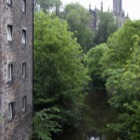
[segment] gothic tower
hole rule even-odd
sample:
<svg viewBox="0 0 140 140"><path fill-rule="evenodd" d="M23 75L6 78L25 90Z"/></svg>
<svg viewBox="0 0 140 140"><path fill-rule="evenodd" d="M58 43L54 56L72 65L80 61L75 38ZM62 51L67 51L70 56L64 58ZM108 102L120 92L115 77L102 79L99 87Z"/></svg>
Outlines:
<svg viewBox="0 0 140 140"><path fill-rule="evenodd" d="M113 0L113 10L116 14L120 14L118 13L122 12L122 0Z"/></svg>
<svg viewBox="0 0 140 140"><path fill-rule="evenodd" d="M113 13L115 17L116 21L118 25L118 29L119 28L124 24L125 20L125 14L122 8L122 0L113 0Z"/></svg>
<svg viewBox="0 0 140 140"><path fill-rule="evenodd" d="M101 1L101 12L103 12L103 1Z"/></svg>

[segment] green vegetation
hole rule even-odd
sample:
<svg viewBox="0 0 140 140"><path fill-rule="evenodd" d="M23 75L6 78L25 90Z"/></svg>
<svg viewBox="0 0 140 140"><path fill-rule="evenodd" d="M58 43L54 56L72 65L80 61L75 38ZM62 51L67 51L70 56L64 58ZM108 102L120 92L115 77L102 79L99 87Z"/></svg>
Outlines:
<svg viewBox="0 0 140 140"><path fill-rule="evenodd" d="M84 97L84 89L87 84L89 78L86 73L86 69L82 63L82 56L80 47L73 35L73 33L68 31L68 26L66 22L56 17L55 18L42 12L40 12L35 14L35 18L34 20L35 26L34 33L35 38L34 47L35 45L34 54L34 75L35 73L34 82L35 82L34 87L34 94L35 110L38 111L50 107L56 107L60 111L59 115L61 116L61 120L59 120L59 125L60 123L63 131L68 127L78 127L82 116L83 101Z"/></svg>
<svg viewBox="0 0 140 140"><path fill-rule="evenodd" d="M60 113L59 109L55 108L50 108L46 109L42 109L41 111L35 113L33 120L34 126L33 139L49 140L51 140L52 135L52 131L54 133L60 132L61 131L61 127L58 123L58 122L60 119L59 113Z"/></svg>
<svg viewBox="0 0 140 140"><path fill-rule="evenodd" d="M54 12L57 17L60 13L60 9L61 5L62 5L61 0L34 0L34 10L37 11L38 11L38 8L41 8L42 11L46 13Z"/></svg>
<svg viewBox="0 0 140 140"><path fill-rule="evenodd" d="M106 51L108 51L108 48L106 44L104 43L105 44L101 44L95 47L90 49L86 55L85 60L87 65L88 73L90 76L92 80L91 80L90 84L91 92L94 91L98 90L99 89L104 89L104 85L105 83L103 78L102 77L102 73L103 69L102 67L101 60Z"/></svg>
<svg viewBox="0 0 140 140"><path fill-rule="evenodd" d="M140 44L140 30L139 32L140 26L140 21L136 21L134 22L128 21L121 30L117 32L109 39L108 46L110 47L109 51L105 55L103 59L103 63L105 69L103 73L107 77L106 82L106 88L109 93L110 93L110 97L111 97L109 101L111 106L115 108L118 111L119 115L118 119L118 123L108 126L113 130L118 133L119 137L123 140L132 140L139 139L140 137L138 128L140 115L139 117L139 101L140 97L139 95L140 85L139 78L140 70L139 72L140 65L139 61L140 57L139 53L140 49L139 42Z"/></svg>
<svg viewBox="0 0 140 140"><path fill-rule="evenodd" d="M98 18L99 22L100 21L98 25L98 28L95 35L95 40L96 44L104 43L107 42L108 37L117 30L117 25L115 24L115 20L113 14L114 13L106 12L99 12L97 13L98 15L99 20Z"/></svg>
<svg viewBox="0 0 140 140"><path fill-rule="evenodd" d="M84 52L86 52L95 44L94 41L94 32L93 32L91 27L89 26L92 22L92 17L88 10L86 9L82 6L77 3L68 4L65 8L64 11L64 19L66 19L70 28L70 31L72 31L77 39L77 41L81 46Z"/></svg>
<svg viewBox="0 0 140 140"><path fill-rule="evenodd" d="M61 140L70 139L77 140L86 139L86 136L90 133L100 136L105 135L107 140L136 140L140 139L140 133L139 129L140 123L140 56L140 21L127 21L123 27L116 31L116 27L113 15L107 12L99 13L100 22L96 31L92 30L90 26L92 19L88 11L78 4L69 4L61 12L60 7L62 2L58 0L50 1L44 0L46 1L37 0L36 3L40 5L41 8L39 12L35 12L34 25L34 83L34 96L35 112L33 120L34 126L33 139L38 140L46 140L57 139ZM73 132L77 132L80 136L72 135Z"/></svg>
<svg viewBox="0 0 140 140"><path fill-rule="evenodd" d="M138 139L140 138L138 126L139 126L139 118L140 120L139 113L140 102L139 100L140 98L139 93L140 87L139 76L140 70L139 72L140 65L139 61L140 57L139 53L140 49L139 47L140 41L140 31L139 33L140 25L140 21L136 21L134 22L130 21L126 21L128 22L118 31L113 34L108 40L106 44L102 44L90 50L87 55L87 65L89 70L88 70L90 74L93 74L92 79L94 80L98 79L100 81L104 80L105 88L109 96L109 100L110 106L114 108L117 112L118 116L116 119L115 123L111 123L111 121L108 125L108 129L116 133L120 140L133 140ZM95 85L93 81L93 86Z"/></svg>

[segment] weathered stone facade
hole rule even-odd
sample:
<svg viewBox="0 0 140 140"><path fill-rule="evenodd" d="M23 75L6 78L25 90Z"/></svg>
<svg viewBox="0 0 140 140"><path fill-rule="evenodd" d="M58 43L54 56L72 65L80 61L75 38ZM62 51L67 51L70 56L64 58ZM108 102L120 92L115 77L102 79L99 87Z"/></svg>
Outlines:
<svg viewBox="0 0 140 140"><path fill-rule="evenodd" d="M29 140L31 136L32 128L32 90L33 84L32 86L33 80L33 41L33 0L10 0L8 1L13 3L7 4L8 0L4 0L0 0L0 140ZM11 32L11 40L7 38L9 32ZM25 8L25 11L22 11L22 8ZM10 30L8 30L8 26L10 26ZM23 3L25 4L23 7Z"/></svg>
<svg viewBox="0 0 140 140"><path fill-rule="evenodd" d="M122 0L113 0L113 13L116 20L116 22L118 26L118 28L121 28L122 26L125 22L127 17L125 17L125 13L122 9Z"/></svg>

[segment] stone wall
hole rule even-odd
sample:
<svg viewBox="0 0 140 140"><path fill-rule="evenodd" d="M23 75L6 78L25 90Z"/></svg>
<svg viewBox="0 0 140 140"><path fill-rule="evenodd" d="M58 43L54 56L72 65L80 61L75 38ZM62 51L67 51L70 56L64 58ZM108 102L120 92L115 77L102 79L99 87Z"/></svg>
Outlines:
<svg viewBox="0 0 140 140"><path fill-rule="evenodd" d="M32 129L31 123L32 119L32 86L33 80L32 82L33 77L32 62L33 58L32 53L33 55L33 42L32 44L33 27L32 23L33 23L32 15L33 11L32 9L33 5L33 1L31 0L26 0L26 12L22 12L22 5L21 0L13 0L12 5L13 6L7 5L7 4L6 0L2 0L1 2L0 0L0 10L2 10L2 14L0 14L0 70L0 79L1 83L0 88L0 98L1 106L2 118L0 122L0 130L2 134L0 134L0 140L29 140L31 135ZM12 81L8 81L8 64L9 64L12 63L13 65L13 79ZM12 25L12 42L7 41L7 25ZM12 119L8 117L8 104L13 101L13 109L14 111ZM26 44L21 43L22 34L22 30L26 30ZM22 75L22 63L26 63L26 75L24 78ZM26 110L23 111L22 106L22 98L25 97L26 95Z"/></svg>
<svg viewBox="0 0 140 140"><path fill-rule="evenodd" d="M0 0L0 137L1 135L0 139L4 140L2 139L4 139L3 136L3 131L4 133L3 128L4 130L3 126L3 122L1 118L2 118L2 100L1 102L2 95L2 13L3 9L2 2L4 1Z"/></svg>

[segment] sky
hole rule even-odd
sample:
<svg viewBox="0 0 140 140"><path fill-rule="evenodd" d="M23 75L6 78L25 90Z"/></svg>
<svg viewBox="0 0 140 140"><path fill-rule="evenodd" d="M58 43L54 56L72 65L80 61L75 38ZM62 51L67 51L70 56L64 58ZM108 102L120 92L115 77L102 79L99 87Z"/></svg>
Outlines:
<svg viewBox="0 0 140 140"><path fill-rule="evenodd" d="M139 6L140 1L138 0L122 0L122 7L125 12L126 16L128 12L128 14L130 18L130 19L135 20L139 20L140 18L140 4ZM72 3L78 2L86 8L89 8L89 4L91 3L91 8L94 9L96 5L96 8L100 9L101 5L100 7L101 3L101 0L61 0L64 6L65 5L69 3L74 2ZM111 11L113 8L113 0L102 0L103 2L104 7L104 11L107 11L108 10L108 6Z"/></svg>

